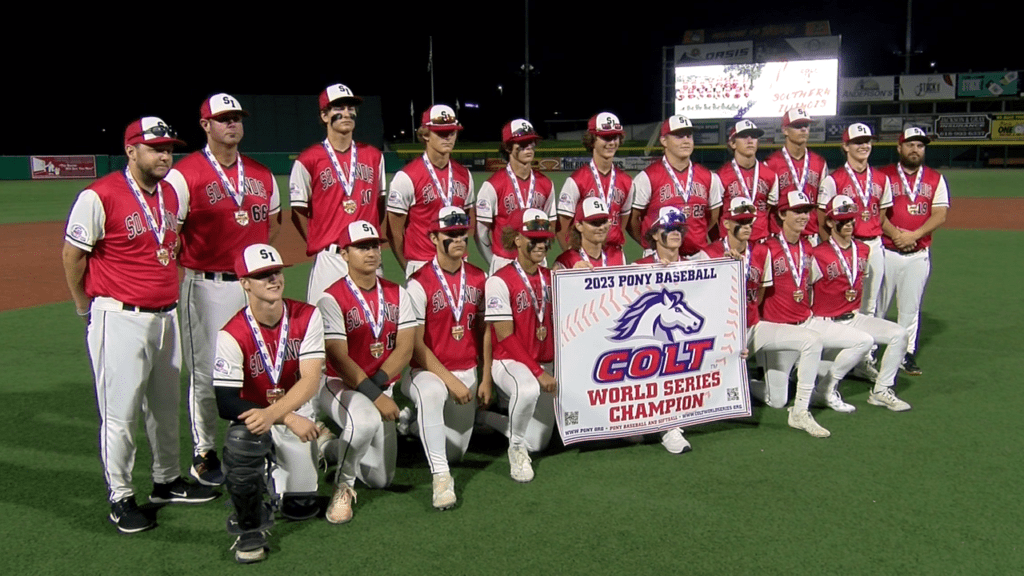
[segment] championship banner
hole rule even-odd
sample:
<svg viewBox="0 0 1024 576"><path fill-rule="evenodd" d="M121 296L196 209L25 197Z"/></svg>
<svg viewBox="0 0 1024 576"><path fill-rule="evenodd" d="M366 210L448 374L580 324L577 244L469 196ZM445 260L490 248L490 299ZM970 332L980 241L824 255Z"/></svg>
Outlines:
<svg viewBox="0 0 1024 576"><path fill-rule="evenodd" d="M1018 77L1018 70L1010 71L983 73L963 73L958 75L957 90L957 97L987 97L1016 96L1019 90Z"/></svg>
<svg viewBox="0 0 1024 576"><path fill-rule="evenodd" d="M992 140L1007 140L1024 141L1024 114L1002 114L993 116L992 125Z"/></svg>
<svg viewBox="0 0 1024 576"><path fill-rule="evenodd" d="M743 263L730 258L662 265L628 266L560 270L553 272L554 319L558 341L555 350L554 376L558 382L556 412L561 438L565 444L657 432L673 428L751 415L751 405L745 363L740 357L746 341L744 293L741 287Z"/></svg>
<svg viewBox="0 0 1024 576"><path fill-rule="evenodd" d="M931 100L953 100L956 96L956 74L946 74L942 75L900 75L900 101Z"/></svg>
<svg viewBox="0 0 1024 576"><path fill-rule="evenodd" d="M935 122L935 134L940 139L958 140L969 139L988 139L990 134L990 118L984 114L969 114L967 115L939 115Z"/></svg>
<svg viewBox="0 0 1024 576"><path fill-rule="evenodd" d="M30 156L31 179L61 179L96 178L96 156L87 155L77 156Z"/></svg>
<svg viewBox="0 0 1024 576"><path fill-rule="evenodd" d="M892 102L895 98L895 82L893 76L882 76L880 77L849 77L840 79L840 101L845 102Z"/></svg>

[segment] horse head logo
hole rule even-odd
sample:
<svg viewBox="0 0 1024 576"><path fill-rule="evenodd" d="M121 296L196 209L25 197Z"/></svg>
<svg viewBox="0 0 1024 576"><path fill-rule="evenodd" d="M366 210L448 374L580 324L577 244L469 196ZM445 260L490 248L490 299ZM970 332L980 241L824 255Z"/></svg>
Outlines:
<svg viewBox="0 0 1024 576"><path fill-rule="evenodd" d="M636 336L647 337L666 342L675 342L680 340L682 336L699 332L704 323L704 317L689 307L682 291L670 291L663 289L659 292L652 292L645 294L629 305L616 322L612 329L613 335L608 339L616 341L624 341Z"/></svg>

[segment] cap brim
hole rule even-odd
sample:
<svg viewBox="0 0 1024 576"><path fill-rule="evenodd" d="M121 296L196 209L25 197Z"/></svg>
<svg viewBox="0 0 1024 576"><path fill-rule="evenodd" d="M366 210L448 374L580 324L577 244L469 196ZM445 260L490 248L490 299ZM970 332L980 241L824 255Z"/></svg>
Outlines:
<svg viewBox="0 0 1024 576"><path fill-rule="evenodd" d="M465 232L469 232L469 226L450 226L452 227L437 228L433 228L428 232L441 232L445 233L458 231Z"/></svg>
<svg viewBox="0 0 1024 576"><path fill-rule="evenodd" d="M248 112L244 110L226 110L228 111L223 111L216 114L204 115L202 119L213 119L217 118L221 116L232 114L237 114L246 117L251 116Z"/></svg>
<svg viewBox="0 0 1024 576"><path fill-rule="evenodd" d="M141 137L136 137L129 140L125 146L143 144L153 147L168 144L183 147L187 145L184 141L174 138L161 137L147 140Z"/></svg>
<svg viewBox="0 0 1024 576"><path fill-rule="evenodd" d="M844 139L844 143L855 143L859 141L874 141L878 140L878 136L874 135L868 136L859 136L855 138L849 139Z"/></svg>
<svg viewBox="0 0 1024 576"><path fill-rule="evenodd" d="M463 126L460 124L449 124L443 125L429 124L430 123L423 125L433 132L446 132L459 131L463 130Z"/></svg>
<svg viewBox="0 0 1024 576"><path fill-rule="evenodd" d="M267 266L250 271L247 273L238 275L239 278L249 278L256 275L269 271L278 271L293 266L289 264L283 264L281 265L275 265Z"/></svg>
<svg viewBox="0 0 1024 576"><path fill-rule="evenodd" d="M520 233L524 236L528 238L535 239L549 239L554 238L555 234L549 231L521 231Z"/></svg>
<svg viewBox="0 0 1024 576"><path fill-rule="evenodd" d="M363 98L356 96L347 96L335 99L328 102L326 106L323 107L324 110L329 109L332 105L339 104L353 104L358 105L363 102Z"/></svg>
<svg viewBox="0 0 1024 576"><path fill-rule="evenodd" d="M623 130L612 130L610 131L594 131L590 132L598 136L612 136L617 135L621 136L625 134Z"/></svg>
<svg viewBox="0 0 1024 576"><path fill-rule="evenodd" d="M341 246L342 249L355 245L360 244L374 242L378 244L384 244L388 242L385 238L381 238L367 238L349 241L349 242Z"/></svg>
<svg viewBox="0 0 1024 576"><path fill-rule="evenodd" d="M752 136L756 138L760 138L765 135L765 131L761 129L748 129L735 133L731 138L748 135Z"/></svg>
<svg viewBox="0 0 1024 576"><path fill-rule="evenodd" d="M921 142L926 145L933 141L929 137L925 136L914 136L912 137L903 139L898 143L903 143L908 142L917 141Z"/></svg>
<svg viewBox="0 0 1024 576"><path fill-rule="evenodd" d="M791 121L790 123L784 125L783 128L788 127L799 127L808 126L813 123L812 120L806 119L799 119Z"/></svg>
<svg viewBox="0 0 1024 576"><path fill-rule="evenodd" d="M505 141L511 143L536 142L542 139L539 135L527 135L525 136L512 137Z"/></svg>

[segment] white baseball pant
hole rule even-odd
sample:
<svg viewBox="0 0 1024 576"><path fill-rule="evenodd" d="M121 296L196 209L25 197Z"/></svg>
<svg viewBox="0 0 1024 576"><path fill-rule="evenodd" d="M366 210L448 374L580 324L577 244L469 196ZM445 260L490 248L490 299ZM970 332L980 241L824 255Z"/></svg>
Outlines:
<svg viewBox="0 0 1024 576"><path fill-rule="evenodd" d="M460 405L452 399L445 384L437 375L423 369L414 369L402 382L402 393L414 401L417 411L417 428L432 474L449 471L449 462L458 462L466 454L472 434L477 404L476 398L477 386L475 368L452 372L469 390L472 397L470 402Z"/></svg>
<svg viewBox="0 0 1024 576"><path fill-rule="evenodd" d="M897 311L897 323L907 331L908 337L907 353L916 353L920 321L920 311L926 286L930 273L930 247L916 252L907 254L885 249L885 275L883 279L879 304L876 316L884 318L895 295Z"/></svg>
<svg viewBox="0 0 1024 576"><path fill-rule="evenodd" d="M873 316L878 305L883 277L885 271L884 262L884 250L880 237L869 240L863 241L870 249L868 256L868 270L863 279L863 291L860 311L864 314Z"/></svg>
<svg viewBox="0 0 1024 576"><path fill-rule="evenodd" d="M509 416L495 418L492 412L488 423L508 437L511 445L523 445L531 452L543 451L548 446L555 423L554 401L556 397L551 393L542 391L538 380L524 363L512 360L493 360L492 365L492 377L501 405L508 404ZM541 364L550 374L551 364Z"/></svg>
<svg viewBox="0 0 1024 576"><path fill-rule="evenodd" d="M316 442L304 442L283 424L276 424L270 429L275 450L276 465L272 473L275 493L275 497L279 499L285 494L317 494L318 480ZM313 421L313 412L308 402L295 412Z"/></svg>
<svg viewBox="0 0 1024 576"><path fill-rule="evenodd" d="M819 334L812 330L796 325L760 321L747 330L747 345L749 354L758 354L759 363L766 369L766 379L764 389L752 385L752 393L766 404L774 408L782 408L788 403L789 383L789 374L794 362L797 362L797 392L794 406L799 409L807 409L815 384L822 351L822 340ZM784 375L773 373L771 379L767 378L768 371L781 372L784 368ZM791 354L779 354L783 352L791 352Z"/></svg>
<svg viewBox="0 0 1024 576"><path fill-rule="evenodd" d="M847 320L837 321L826 318L818 318L820 320L850 327L868 334L876 345L885 345L886 349L882 357L875 384L876 389L894 386L897 373L906 352L907 342L906 331L897 324L889 321L855 312L853 318ZM822 363L823 369L829 360L834 362L834 354L827 354Z"/></svg>
<svg viewBox="0 0 1024 576"><path fill-rule="evenodd" d="M367 396L348 387L339 378L330 378L321 386L318 398L320 411L329 415L341 429L337 443L339 465L337 483L353 486L357 477L369 487L378 489L387 487L394 478L397 456L397 441L394 421L384 421L375 405ZM384 393L391 397L393 389L389 388Z"/></svg>

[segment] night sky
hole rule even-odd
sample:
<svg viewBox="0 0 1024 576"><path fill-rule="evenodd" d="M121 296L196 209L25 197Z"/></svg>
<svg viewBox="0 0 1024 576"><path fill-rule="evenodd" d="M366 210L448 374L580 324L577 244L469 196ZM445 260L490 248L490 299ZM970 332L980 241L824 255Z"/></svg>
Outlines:
<svg viewBox="0 0 1024 576"><path fill-rule="evenodd" d="M523 114L523 3L448 2L428 15L405 14L395 3L360 9L321 4L315 11L303 6L294 18L283 7L269 14L204 14L167 4L163 14L140 5L130 13L116 12L105 23L85 25L106 12L69 13L44 24L24 22L30 41L5 37L7 122L3 125L1 154L120 153L124 125L142 115L159 115L173 125L197 132L198 106L205 96L222 91L234 94L318 94L328 83L343 82L360 95L381 95L387 135L409 127L409 101L414 100L417 116L429 104L428 37L433 34L436 102L478 103L478 110L463 109L460 118L467 128L460 140L497 140L501 124ZM638 3L628 12L597 12L593 2L530 2L531 103L531 119L544 130L553 128L552 119L580 120L602 110L614 111L627 124L660 120L662 46L680 45L684 29L715 29L828 20L833 34L842 35L841 76L888 75L903 72L904 60L892 53L903 50L907 4L871 0L848 5L777 9L776 3ZM936 72L986 71L1021 68L1024 59L1004 15L972 12L967 2L939 12L938 4L918 2L914 5L913 46L924 53L912 59L912 73L928 73L934 60ZM222 4L238 12L243 4Z"/></svg>

